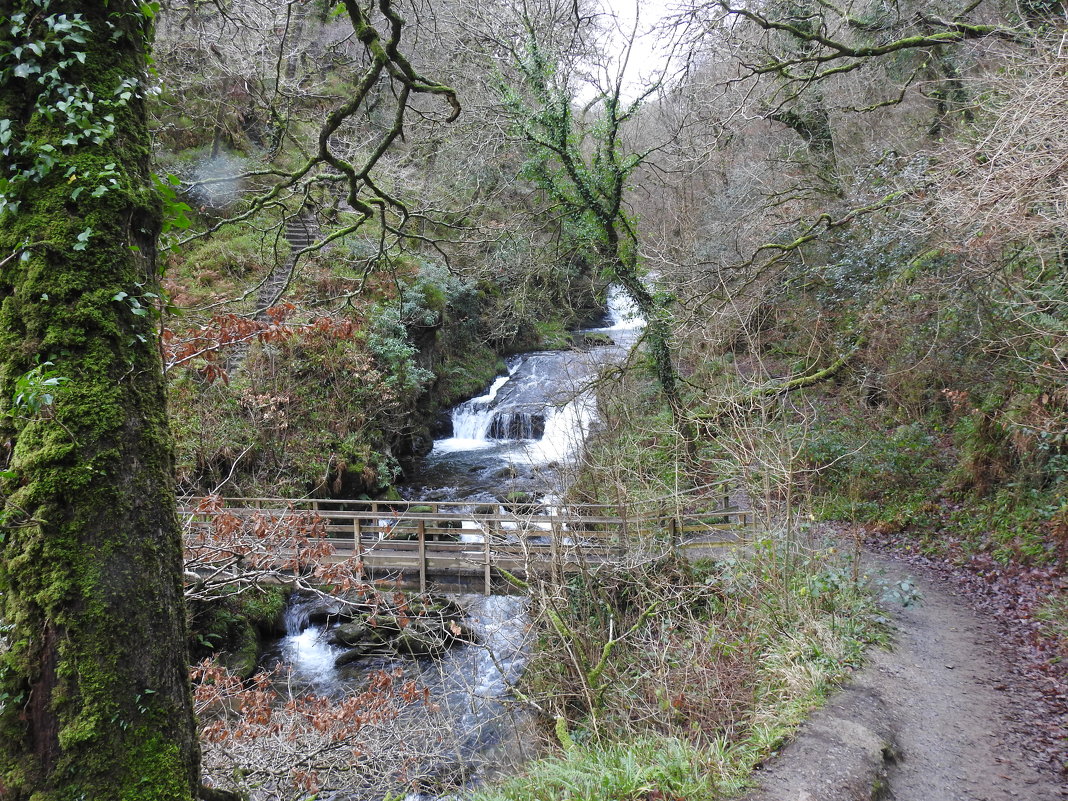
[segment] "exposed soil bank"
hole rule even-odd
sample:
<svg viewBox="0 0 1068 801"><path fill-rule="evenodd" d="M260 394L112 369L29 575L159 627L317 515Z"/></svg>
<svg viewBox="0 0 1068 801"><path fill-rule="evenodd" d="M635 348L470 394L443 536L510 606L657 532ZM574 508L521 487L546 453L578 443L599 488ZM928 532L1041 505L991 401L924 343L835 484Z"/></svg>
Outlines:
<svg viewBox="0 0 1068 801"><path fill-rule="evenodd" d="M977 614L948 581L925 568L878 555L865 554L867 572L884 572L889 583L912 577L922 598L913 606L889 609L897 628L892 650L874 650L869 664L800 730L799 736L765 767L759 788L746 801L832 801L886 799L897 801L1052 801L1068 797L1068 786L1051 769L1043 747L1033 739L1035 714L1044 714L1039 691L1006 658L998 623Z"/></svg>

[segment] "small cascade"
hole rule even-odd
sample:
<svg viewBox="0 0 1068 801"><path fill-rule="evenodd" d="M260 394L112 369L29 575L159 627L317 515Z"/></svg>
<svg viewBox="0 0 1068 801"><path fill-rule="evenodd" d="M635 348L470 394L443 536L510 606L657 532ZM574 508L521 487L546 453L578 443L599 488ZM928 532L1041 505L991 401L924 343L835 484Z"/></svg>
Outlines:
<svg viewBox="0 0 1068 801"><path fill-rule="evenodd" d="M327 644L324 637L325 626L310 623L312 609L321 605L321 600L312 596L295 595L287 606L284 615L286 634L277 644L275 657L290 666L292 672L288 679L292 684L319 695L334 697L344 694L346 690L345 684L339 679L333 663L341 650Z"/></svg>
<svg viewBox="0 0 1068 801"><path fill-rule="evenodd" d="M646 326L646 322L642 316L637 304L629 297L623 288L617 285L612 285L607 292L607 311L611 325L603 330L612 331L620 331L641 330Z"/></svg>
<svg viewBox="0 0 1068 801"><path fill-rule="evenodd" d="M537 448L537 454L543 462L568 462L577 456L589 434L596 417L596 401L592 390L586 390L560 408L554 409L547 419L543 436Z"/></svg>
<svg viewBox="0 0 1068 801"><path fill-rule="evenodd" d="M309 626L310 618L310 611L312 607L312 599L297 596L287 606L284 613L284 621L287 636L297 636Z"/></svg>
<svg viewBox="0 0 1068 801"><path fill-rule="evenodd" d="M590 329L589 333L607 334L618 349L626 351L633 347L646 325L645 320L637 306L623 288L615 284L608 289L606 300L608 326Z"/></svg>
<svg viewBox="0 0 1068 801"><path fill-rule="evenodd" d="M453 409L452 414L453 438L458 440L481 441L488 439L490 430L494 419L494 414L490 409L490 405L495 399L499 391L511 378L511 373L497 377L490 387L486 394L461 403Z"/></svg>
<svg viewBox="0 0 1068 801"><path fill-rule="evenodd" d="M535 412L519 410L515 411L497 412L492 415L492 421L489 427L488 438L498 440L520 440L541 439L545 432L546 426L546 415L544 411Z"/></svg>

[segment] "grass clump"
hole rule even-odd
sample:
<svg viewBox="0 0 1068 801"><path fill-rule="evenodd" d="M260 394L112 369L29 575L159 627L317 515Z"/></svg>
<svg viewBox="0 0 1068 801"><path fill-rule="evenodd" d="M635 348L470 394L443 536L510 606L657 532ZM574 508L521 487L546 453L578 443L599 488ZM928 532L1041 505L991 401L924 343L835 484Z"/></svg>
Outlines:
<svg viewBox="0 0 1068 801"><path fill-rule="evenodd" d="M541 636L521 691L559 721L569 721L564 753L528 765L527 775L481 795L479 799L588 799L592 801L656 798L721 799L744 788L753 769L768 757L844 675L861 663L864 647L882 636L880 620L863 579L833 548L814 548L772 537L726 559L691 561L651 550L625 564L606 566L569 579L563 586L542 585L535 597Z"/></svg>
<svg viewBox="0 0 1068 801"><path fill-rule="evenodd" d="M702 799L716 797L717 790L708 754L686 741L676 738L640 737L630 741L571 748L566 753L534 762L523 776L512 778L495 787L474 793L471 801L643 801L650 798L673 799Z"/></svg>

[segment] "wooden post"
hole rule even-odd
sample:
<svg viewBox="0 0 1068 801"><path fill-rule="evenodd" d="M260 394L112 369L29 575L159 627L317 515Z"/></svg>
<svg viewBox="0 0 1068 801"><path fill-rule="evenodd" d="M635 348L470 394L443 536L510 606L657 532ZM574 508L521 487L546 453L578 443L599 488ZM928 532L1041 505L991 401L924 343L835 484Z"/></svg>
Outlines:
<svg viewBox="0 0 1068 801"><path fill-rule="evenodd" d="M671 516L669 527L670 540L673 550L677 550L679 545L679 528L677 516L673 515Z"/></svg>
<svg viewBox="0 0 1068 801"><path fill-rule="evenodd" d="M550 535L550 575L554 584L558 585L562 583L563 572L560 560L560 534L561 530L559 524L555 522L551 524Z"/></svg>
<svg viewBox="0 0 1068 801"><path fill-rule="evenodd" d="M425 521L421 519L418 522L419 571L420 593L426 593L427 573L426 550L426 538Z"/></svg>
<svg viewBox="0 0 1068 801"><path fill-rule="evenodd" d="M358 577L361 582L364 581L364 571L363 560L362 539L361 522L359 517L353 517L354 550L358 565Z"/></svg>
<svg viewBox="0 0 1068 801"><path fill-rule="evenodd" d="M484 538L484 594L487 596L491 595L491 538L488 530Z"/></svg>

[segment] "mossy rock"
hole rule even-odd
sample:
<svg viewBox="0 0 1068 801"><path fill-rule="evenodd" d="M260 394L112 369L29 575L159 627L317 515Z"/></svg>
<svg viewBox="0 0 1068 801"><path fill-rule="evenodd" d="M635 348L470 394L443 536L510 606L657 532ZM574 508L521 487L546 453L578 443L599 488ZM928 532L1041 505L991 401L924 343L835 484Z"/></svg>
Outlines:
<svg viewBox="0 0 1068 801"><path fill-rule="evenodd" d="M279 587L226 595L209 602L200 602L190 605L191 621L190 644L191 657L195 660L218 655L222 663L246 679L254 673L260 650L266 640L283 635L285 631L284 613L289 594L288 588Z"/></svg>
<svg viewBox="0 0 1068 801"><path fill-rule="evenodd" d="M525 492L515 491L507 493L501 498L501 502L509 512L518 515L533 515L538 513L541 509L541 505L532 494Z"/></svg>
<svg viewBox="0 0 1068 801"><path fill-rule="evenodd" d="M596 347L602 347L614 345L612 338L608 334L584 332L576 336L576 346L583 349L590 349Z"/></svg>
<svg viewBox="0 0 1068 801"><path fill-rule="evenodd" d="M244 681L254 675L258 666L258 660L260 649L260 641L253 633L237 650L219 652L218 657L219 661L228 669Z"/></svg>
<svg viewBox="0 0 1068 801"><path fill-rule="evenodd" d="M462 619L465 615L463 608L453 600L438 596L429 596L429 600L421 604L417 607L419 611L419 615L425 617L431 616L445 619L456 620Z"/></svg>
<svg viewBox="0 0 1068 801"><path fill-rule="evenodd" d="M327 640L328 644L348 646L351 647L356 646L365 641L371 636L371 631L368 624L361 622L354 622L340 625L330 631Z"/></svg>
<svg viewBox="0 0 1068 801"><path fill-rule="evenodd" d="M443 627L430 625L425 621L413 621L407 626L393 639L391 646L401 655L415 657L437 656L445 651L449 643Z"/></svg>
<svg viewBox="0 0 1068 801"><path fill-rule="evenodd" d="M371 649L366 646L359 646L348 650L336 657L334 663L335 667L339 668L357 661L370 653Z"/></svg>

